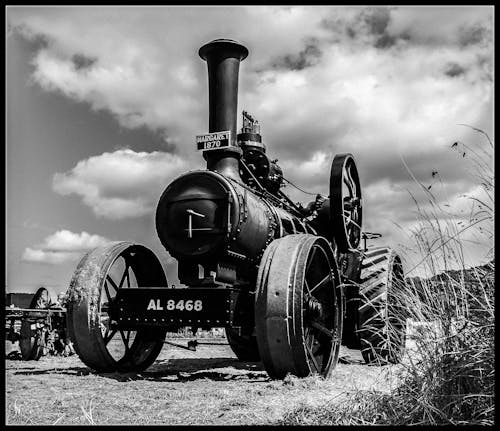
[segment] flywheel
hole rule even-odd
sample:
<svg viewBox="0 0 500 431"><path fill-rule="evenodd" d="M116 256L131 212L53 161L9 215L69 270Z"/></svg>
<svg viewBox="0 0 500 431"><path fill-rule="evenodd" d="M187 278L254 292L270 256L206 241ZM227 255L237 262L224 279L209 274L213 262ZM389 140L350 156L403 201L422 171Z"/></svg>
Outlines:
<svg viewBox="0 0 500 431"><path fill-rule="evenodd" d="M345 253L352 249L356 249L360 243L362 224L362 201L360 181L355 161L351 154L339 154L334 157L331 168L330 183L330 221L334 236L333 240L337 245L339 252Z"/></svg>

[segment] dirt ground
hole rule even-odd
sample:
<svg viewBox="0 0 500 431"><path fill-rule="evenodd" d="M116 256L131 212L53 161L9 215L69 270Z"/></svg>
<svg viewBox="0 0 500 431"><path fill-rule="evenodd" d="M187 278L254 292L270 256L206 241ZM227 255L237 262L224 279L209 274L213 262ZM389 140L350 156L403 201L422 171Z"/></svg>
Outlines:
<svg viewBox="0 0 500 431"><path fill-rule="evenodd" d="M239 362L223 339L201 341L216 343L199 345L196 352L183 349L166 344L156 362L147 370L139 374L94 374L76 357L43 357L38 361L6 360L6 424L21 424L59 425L68 424L139 424L241 425L274 424L288 411L303 405L320 405L333 400L340 400L350 393L360 390L387 391L397 383L397 373L402 365L381 367L364 365L359 352L342 348L340 361L329 380L314 376L303 379L288 377L283 380L270 380L260 363ZM187 340L169 340L186 346ZM6 354L13 348L10 342L6 342Z"/></svg>

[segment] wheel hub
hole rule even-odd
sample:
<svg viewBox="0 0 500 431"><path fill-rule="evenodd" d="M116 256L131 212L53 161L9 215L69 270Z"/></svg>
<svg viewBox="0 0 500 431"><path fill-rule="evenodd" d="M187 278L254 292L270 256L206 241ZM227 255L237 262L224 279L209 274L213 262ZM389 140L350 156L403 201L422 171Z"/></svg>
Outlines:
<svg viewBox="0 0 500 431"><path fill-rule="evenodd" d="M323 316L323 307L321 303L315 298L311 297L307 300L306 305L307 316L309 320L321 319Z"/></svg>

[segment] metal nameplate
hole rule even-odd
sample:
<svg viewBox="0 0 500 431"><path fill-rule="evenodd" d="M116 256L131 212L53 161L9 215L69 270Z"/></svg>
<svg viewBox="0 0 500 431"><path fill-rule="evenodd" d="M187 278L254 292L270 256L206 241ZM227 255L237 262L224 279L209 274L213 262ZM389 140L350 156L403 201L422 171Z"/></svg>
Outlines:
<svg viewBox="0 0 500 431"><path fill-rule="evenodd" d="M231 131L222 131L220 132L210 133L196 136L197 150L199 151L218 150L216 149L226 148L231 146L230 139Z"/></svg>
<svg viewBox="0 0 500 431"><path fill-rule="evenodd" d="M230 324L232 320L232 305L235 293L229 289L221 288L179 288L175 289L165 288L143 288L139 289L120 289L117 295L114 316L120 326L158 326L181 325L199 325L224 326Z"/></svg>

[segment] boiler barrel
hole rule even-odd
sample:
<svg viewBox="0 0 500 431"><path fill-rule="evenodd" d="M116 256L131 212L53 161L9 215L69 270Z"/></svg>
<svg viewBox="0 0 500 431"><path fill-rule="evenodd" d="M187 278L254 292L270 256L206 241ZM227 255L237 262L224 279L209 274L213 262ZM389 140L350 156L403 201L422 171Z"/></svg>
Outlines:
<svg viewBox="0 0 500 431"><path fill-rule="evenodd" d="M169 253L175 258L200 263L212 262L220 260L257 261L272 240L291 233L313 231L301 221L283 209L276 207L241 184L212 171L194 171L183 175L172 182L163 193L157 206L156 219L156 229L161 242Z"/></svg>

